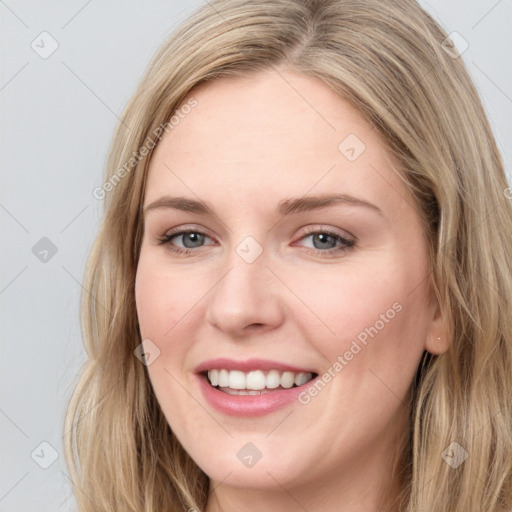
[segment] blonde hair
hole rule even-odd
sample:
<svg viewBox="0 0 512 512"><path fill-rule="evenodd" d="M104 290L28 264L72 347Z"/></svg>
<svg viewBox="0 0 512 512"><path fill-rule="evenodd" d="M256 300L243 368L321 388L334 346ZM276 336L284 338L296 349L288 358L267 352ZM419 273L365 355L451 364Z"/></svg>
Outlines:
<svg viewBox="0 0 512 512"><path fill-rule="evenodd" d="M146 368L133 354L141 342L134 297L134 284L143 229L141 212L149 161L163 127L197 84L222 77L241 77L282 64L319 79L352 104L373 125L400 164L401 176L419 205L429 243L430 279L449 332L450 348L439 356L425 352L412 387L410 426L401 454L400 479L402 490L397 511L501 512L512 510L512 308L512 207L506 196L507 183L501 159L480 99L461 59L443 43L448 35L414 0L402 0L213 0L195 12L158 51L125 109L115 133L106 166L104 197L104 220L87 263L82 300L82 327L88 359L68 405L65 424L65 454L80 511L157 511L203 510L208 496L208 478L182 448L165 419L151 387ZM447 449L468 456L459 466L445 462Z"/></svg>

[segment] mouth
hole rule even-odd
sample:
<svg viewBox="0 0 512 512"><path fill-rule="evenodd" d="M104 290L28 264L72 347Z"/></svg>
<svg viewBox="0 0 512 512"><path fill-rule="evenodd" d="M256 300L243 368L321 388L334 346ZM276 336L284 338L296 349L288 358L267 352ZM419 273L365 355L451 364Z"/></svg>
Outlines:
<svg viewBox="0 0 512 512"><path fill-rule="evenodd" d="M276 369L265 370L263 369L257 369L245 372L238 370L231 370L223 368L214 368L200 373L211 387L221 392L231 395L261 395L286 390L303 386L318 376L318 374L311 372L304 372L284 371Z"/></svg>
<svg viewBox="0 0 512 512"><path fill-rule="evenodd" d="M201 393L208 404L222 414L233 416L254 418L265 415L286 407L291 407L298 403L298 397L305 391L306 387L313 385L319 374L311 367L298 366L276 360L254 358L243 360L237 360L229 358L218 358L204 361L195 368L195 372Z"/></svg>

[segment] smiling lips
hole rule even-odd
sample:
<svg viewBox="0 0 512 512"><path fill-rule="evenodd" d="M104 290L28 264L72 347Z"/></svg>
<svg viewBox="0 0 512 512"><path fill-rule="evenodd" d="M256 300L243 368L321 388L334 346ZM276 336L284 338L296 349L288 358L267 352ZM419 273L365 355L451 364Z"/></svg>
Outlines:
<svg viewBox="0 0 512 512"><path fill-rule="evenodd" d="M258 359L252 359L240 361L224 358L219 358L214 360L204 361L195 370L200 388L205 398L213 407L222 412L231 415L252 416L266 414L294 402L304 386L319 376L312 368L303 368L270 360Z"/></svg>

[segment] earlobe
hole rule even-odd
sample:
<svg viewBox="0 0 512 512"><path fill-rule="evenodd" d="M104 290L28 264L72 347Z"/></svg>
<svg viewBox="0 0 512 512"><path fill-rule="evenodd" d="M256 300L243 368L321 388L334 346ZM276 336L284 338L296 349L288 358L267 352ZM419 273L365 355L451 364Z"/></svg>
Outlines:
<svg viewBox="0 0 512 512"><path fill-rule="evenodd" d="M449 329L447 329L445 318L442 313L442 309L440 305L439 296L438 298L431 290L429 305L431 315L430 320L430 324L427 329L424 348L430 353L434 355L439 355L444 353L449 349L450 343Z"/></svg>
<svg viewBox="0 0 512 512"><path fill-rule="evenodd" d="M449 342L447 338L439 336L440 337L428 337L426 343L425 347L427 351L434 355L439 355L447 351L449 347Z"/></svg>
<svg viewBox="0 0 512 512"><path fill-rule="evenodd" d="M450 341L443 317L440 311L439 305L436 305L435 312L431 322L431 325L425 341L425 349L429 352L435 355L439 355L447 351L450 345Z"/></svg>

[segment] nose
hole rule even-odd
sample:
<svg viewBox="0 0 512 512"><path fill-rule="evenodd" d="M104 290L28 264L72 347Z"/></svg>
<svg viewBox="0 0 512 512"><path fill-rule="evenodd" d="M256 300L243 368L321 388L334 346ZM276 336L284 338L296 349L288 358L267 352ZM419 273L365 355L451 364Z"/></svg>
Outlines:
<svg viewBox="0 0 512 512"><path fill-rule="evenodd" d="M248 263L235 253L230 259L219 281L208 295L209 299L206 310L206 320L214 327L234 337L242 337L254 332L262 333L277 328L283 322L284 316L283 302L280 293L282 286L267 266L264 255L262 255L254 262Z"/></svg>

